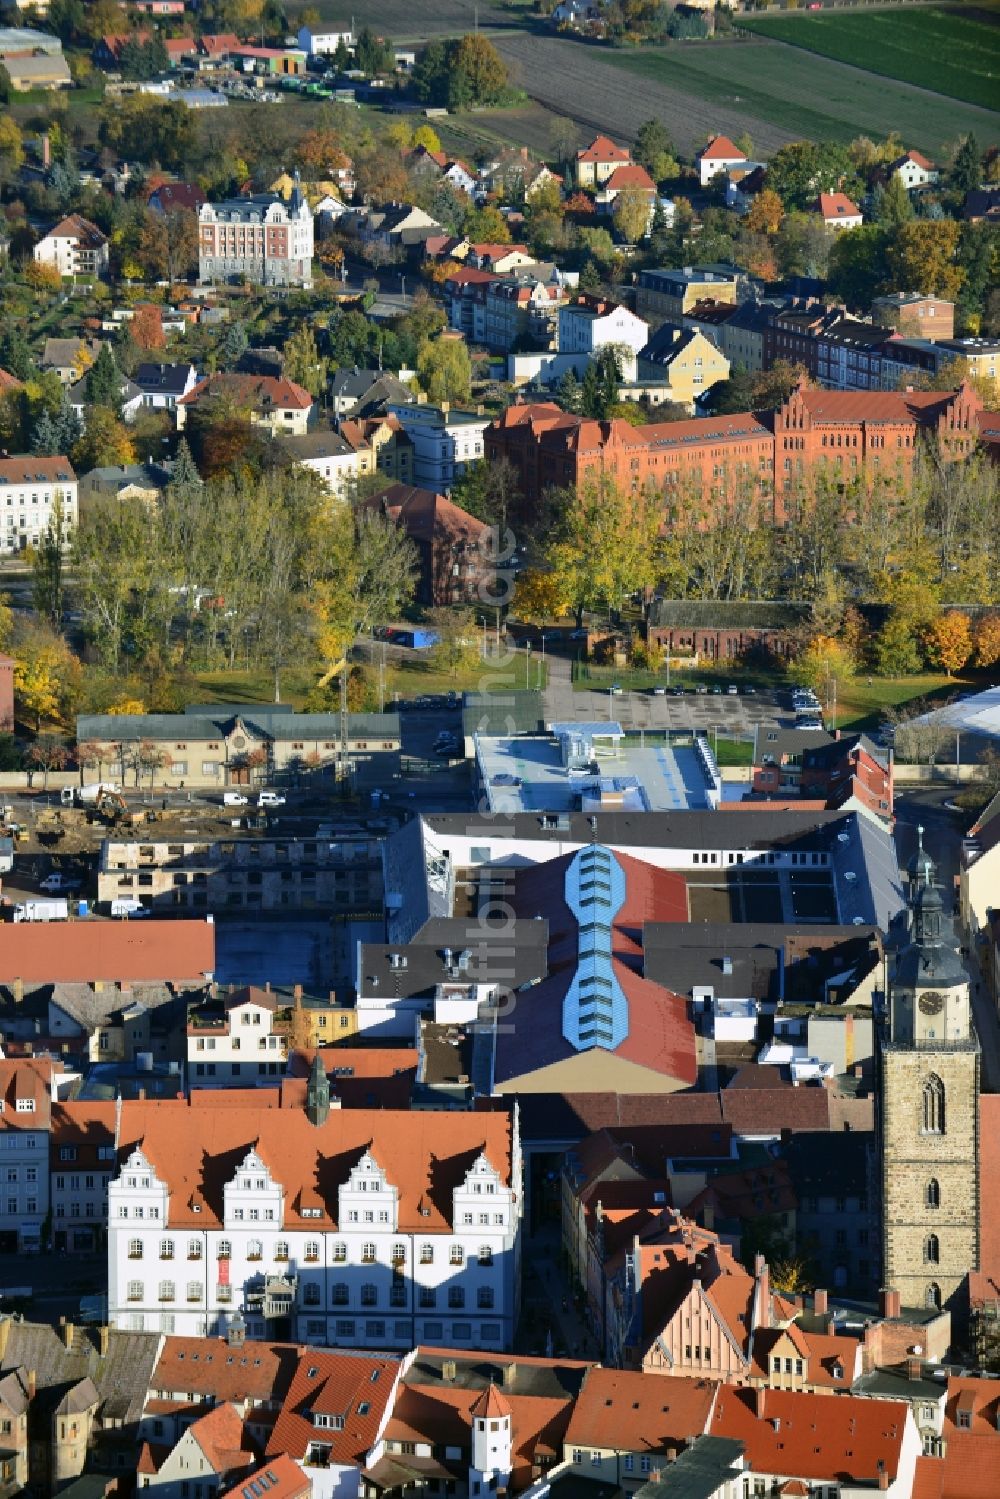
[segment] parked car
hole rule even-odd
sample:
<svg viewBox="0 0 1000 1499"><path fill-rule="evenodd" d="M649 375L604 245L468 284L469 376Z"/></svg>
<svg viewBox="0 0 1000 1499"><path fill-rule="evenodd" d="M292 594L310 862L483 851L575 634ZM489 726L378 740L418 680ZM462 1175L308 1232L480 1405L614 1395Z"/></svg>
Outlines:
<svg viewBox="0 0 1000 1499"><path fill-rule="evenodd" d="M695 684L692 690L697 695L708 695L708 687L703 684Z"/></svg>
<svg viewBox="0 0 1000 1499"><path fill-rule="evenodd" d="M667 689L662 686L656 686L651 689L652 695L659 696L663 696L667 695Z"/></svg>
<svg viewBox="0 0 1000 1499"><path fill-rule="evenodd" d="M82 889L83 882L81 878L58 871L53 871L40 881L40 889L51 894L59 894L68 893Z"/></svg>
<svg viewBox="0 0 1000 1499"><path fill-rule="evenodd" d="M612 696L622 695L623 690L620 684L614 682L609 689Z"/></svg>
<svg viewBox="0 0 1000 1499"><path fill-rule="evenodd" d="M235 791L228 791L223 793L223 805L238 807L248 805L248 797L243 793Z"/></svg>
<svg viewBox="0 0 1000 1499"><path fill-rule="evenodd" d="M738 686L734 684L729 684L726 689L727 695L736 696L739 694L739 690Z"/></svg>
<svg viewBox="0 0 1000 1499"><path fill-rule="evenodd" d="M261 790L258 794L257 807L274 807L286 805L286 798L283 794L269 790Z"/></svg>

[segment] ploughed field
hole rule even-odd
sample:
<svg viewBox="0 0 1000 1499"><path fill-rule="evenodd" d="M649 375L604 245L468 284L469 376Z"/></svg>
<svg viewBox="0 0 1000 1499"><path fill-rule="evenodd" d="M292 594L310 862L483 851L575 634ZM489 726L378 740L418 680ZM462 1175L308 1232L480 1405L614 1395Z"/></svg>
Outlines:
<svg viewBox="0 0 1000 1499"><path fill-rule="evenodd" d="M897 129L907 144L939 156L958 135L973 131L983 142L995 138L1000 119L995 112L948 98L772 40L752 40L682 44L661 48L610 49L566 39L513 33L495 39L502 53L515 70L517 83L537 102L595 132L599 130L625 141L632 138L642 121L655 116L664 122L682 153L691 154L711 131L733 136L747 130L763 155L794 139L848 141L861 134L882 138Z"/></svg>

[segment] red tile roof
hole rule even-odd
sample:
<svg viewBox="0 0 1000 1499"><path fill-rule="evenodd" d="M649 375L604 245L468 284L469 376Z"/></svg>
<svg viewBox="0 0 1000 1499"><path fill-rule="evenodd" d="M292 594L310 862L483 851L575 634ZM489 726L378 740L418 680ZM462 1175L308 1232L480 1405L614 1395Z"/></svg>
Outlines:
<svg viewBox="0 0 1000 1499"><path fill-rule="evenodd" d="M236 33L204 34L200 39L200 45L205 54L210 57L220 57L229 51L240 47L240 41Z"/></svg>
<svg viewBox="0 0 1000 1499"><path fill-rule="evenodd" d="M197 1441L211 1470L220 1476L253 1466L258 1456L245 1435L243 1421L233 1404L221 1404L187 1428L192 1438Z"/></svg>
<svg viewBox="0 0 1000 1499"><path fill-rule="evenodd" d="M23 388L23 383L10 373L0 367L0 394Z"/></svg>
<svg viewBox="0 0 1000 1499"><path fill-rule="evenodd" d="M656 193L656 184L643 166L633 163L628 163L618 166L603 185L603 189L619 190L628 187L635 187L645 192Z"/></svg>
<svg viewBox="0 0 1000 1499"><path fill-rule="evenodd" d="M945 1465L939 1457L921 1456L916 1460L914 1478L910 1499L943 1499L943 1486Z"/></svg>
<svg viewBox="0 0 1000 1499"><path fill-rule="evenodd" d="M0 1133L7 1131L47 1131L50 1126L53 1072L62 1070L62 1066L47 1058L0 1059L0 1102L3 1106L0 1116ZM32 1108L18 1110L18 1101L31 1102Z"/></svg>
<svg viewBox="0 0 1000 1499"><path fill-rule="evenodd" d="M201 986L215 970L215 926L210 922L195 920L149 920L142 922L108 922L80 921L46 924L20 923L6 926L0 950L0 984L20 978L26 983L175 983L181 986Z"/></svg>
<svg viewBox="0 0 1000 1499"><path fill-rule="evenodd" d="M181 1393L212 1403L281 1400L287 1396L301 1351L296 1345L255 1341L232 1347L223 1339L169 1335L165 1339L150 1382L150 1389L165 1392L165 1398Z"/></svg>
<svg viewBox="0 0 1000 1499"><path fill-rule="evenodd" d="M400 525L411 539L417 542L447 541L476 546L490 528L486 523L471 515L446 497L426 489L393 483L383 491L362 502L365 509L379 511Z"/></svg>
<svg viewBox="0 0 1000 1499"><path fill-rule="evenodd" d="M99 248L108 243L106 236L95 224L78 214L71 214L60 221L48 231L44 238L74 238L85 248Z"/></svg>
<svg viewBox="0 0 1000 1499"><path fill-rule="evenodd" d="M710 1428L711 1434L743 1442L748 1467L753 1473L786 1475L812 1480L829 1480L834 1474L841 1484L861 1481L877 1486L880 1472L887 1474L891 1485L899 1474L904 1429L910 1416L908 1406L901 1402L867 1399L844 1395L832 1400L828 1396L723 1385L720 1389Z"/></svg>
<svg viewBox="0 0 1000 1499"><path fill-rule="evenodd" d="M139 1145L170 1190L169 1226L215 1228L222 1224L223 1188L232 1175L234 1162L255 1148L286 1193L286 1221L289 1227L315 1227L319 1233L337 1223L338 1190L367 1149L399 1190L399 1227L401 1231L440 1231L452 1224L453 1189L463 1183L471 1166L482 1152L506 1183L510 1181L511 1123L508 1113L449 1114L379 1110L333 1110L325 1124L315 1127L303 1111L252 1106L229 1108L204 1103L201 1095L195 1100L127 1101L123 1104L119 1144L123 1156ZM303 1198L324 1210L320 1220L301 1217Z"/></svg>
<svg viewBox="0 0 1000 1499"><path fill-rule="evenodd" d="M391 1356L303 1349L265 1451L269 1457L282 1453L301 1459L310 1443L317 1439L331 1448L331 1462L362 1465L381 1428L386 1410L393 1398L400 1368L399 1361ZM338 1429L332 1423L318 1434L312 1420L312 1413L343 1417L343 1426Z"/></svg>
<svg viewBox="0 0 1000 1499"><path fill-rule="evenodd" d="M697 160L730 160L735 161L747 159L746 155L725 135L715 135L699 155Z"/></svg>
<svg viewBox="0 0 1000 1499"><path fill-rule="evenodd" d="M704 1433L709 1423L718 1387L713 1381L679 1375L664 1377L595 1366L588 1371L574 1408L565 1437L567 1447L599 1448L650 1454L665 1453L669 1446L681 1451L692 1438Z"/></svg>
<svg viewBox="0 0 1000 1499"><path fill-rule="evenodd" d="M49 457L27 455L9 458L0 458L0 478L10 484L29 484L36 481L53 482L76 482L76 476L69 459L63 456ZM11 934L5 929L5 943Z"/></svg>
<svg viewBox="0 0 1000 1499"><path fill-rule="evenodd" d="M839 192L831 194L821 193L817 200L817 208L822 217L828 221L859 216L861 210L844 194Z"/></svg>
<svg viewBox="0 0 1000 1499"><path fill-rule="evenodd" d="M470 1414L476 1418L488 1418L505 1419L511 1417L512 1413L511 1405L505 1396L496 1387L492 1380L487 1389L482 1392L471 1408Z"/></svg>
<svg viewBox="0 0 1000 1499"><path fill-rule="evenodd" d="M199 186L181 182L162 182L152 188L146 200L156 197L161 211L167 213L174 209L188 209L195 212L207 201L206 196Z"/></svg>
<svg viewBox="0 0 1000 1499"><path fill-rule="evenodd" d="M222 1495L222 1499L304 1499L313 1492L311 1479L288 1454L282 1453L253 1471L246 1472L236 1484Z"/></svg>
<svg viewBox="0 0 1000 1499"><path fill-rule="evenodd" d="M386 1439L396 1441L429 1442L433 1445L460 1447L467 1455L470 1451L473 1409L482 1397L482 1392L471 1389L414 1384L402 1385L385 1431ZM506 1395L512 1417L513 1461L512 1488L515 1492L526 1486L530 1478L536 1449L543 1445L560 1454L572 1408L572 1395L568 1392L564 1398L517 1395Z"/></svg>
<svg viewBox="0 0 1000 1499"><path fill-rule="evenodd" d="M373 1107L404 1110L410 1107L419 1058L415 1048L324 1047L319 1052L334 1095L348 1108ZM281 1094L282 1107L303 1106L309 1071L317 1050L305 1047L292 1050L289 1054ZM300 1085L293 1091L292 1082Z"/></svg>
<svg viewBox="0 0 1000 1499"><path fill-rule="evenodd" d="M625 148L618 146L609 137L598 134L589 146L578 151L575 158L579 162L627 162L631 160L630 152Z"/></svg>
<svg viewBox="0 0 1000 1499"><path fill-rule="evenodd" d="M284 377L264 376L244 374L217 373L204 378L196 384L188 394L179 398L178 404L193 405L206 395L222 395L232 397L236 402L258 410L281 410L290 409L309 410L313 404L313 398L303 387Z"/></svg>

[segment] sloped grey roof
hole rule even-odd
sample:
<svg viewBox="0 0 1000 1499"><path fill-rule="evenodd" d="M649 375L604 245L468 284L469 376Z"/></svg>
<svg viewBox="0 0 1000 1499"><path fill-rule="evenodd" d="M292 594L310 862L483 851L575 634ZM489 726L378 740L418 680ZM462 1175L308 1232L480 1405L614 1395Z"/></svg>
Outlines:
<svg viewBox="0 0 1000 1499"><path fill-rule="evenodd" d="M136 1421L140 1416L160 1346L161 1334L110 1329L108 1336L108 1353L102 1357L97 1347L96 1334L78 1332L73 1349L67 1349L58 1333L49 1325L11 1319L0 1374L19 1369L34 1369L39 1390L92 1380L102 1403L113 1406L115 1414L128 1421Z"/></svg>

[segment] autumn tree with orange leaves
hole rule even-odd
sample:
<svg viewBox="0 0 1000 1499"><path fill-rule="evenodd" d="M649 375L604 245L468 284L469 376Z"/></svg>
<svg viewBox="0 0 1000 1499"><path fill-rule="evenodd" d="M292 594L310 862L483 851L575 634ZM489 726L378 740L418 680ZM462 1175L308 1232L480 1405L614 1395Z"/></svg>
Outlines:
<svg viewBox="0 0 1000 1499"><path fill-rule="evenodd" d="M973 639L969 616L962 611L952 610L943 613L931 622L924 633L924 644L931 661L942 668L949 677L967 663L973 651Z"/></svg>

